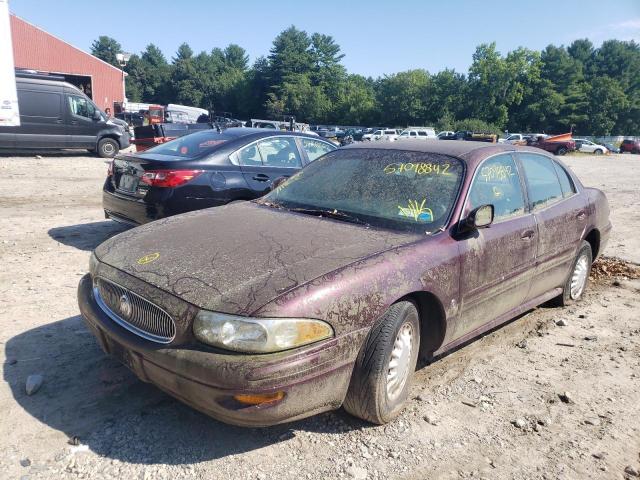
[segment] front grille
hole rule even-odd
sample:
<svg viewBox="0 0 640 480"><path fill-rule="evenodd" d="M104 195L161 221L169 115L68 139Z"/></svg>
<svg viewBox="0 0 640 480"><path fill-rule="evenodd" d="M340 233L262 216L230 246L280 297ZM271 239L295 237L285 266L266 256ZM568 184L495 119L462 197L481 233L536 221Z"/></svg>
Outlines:
<svg viewBox="0 0 640 480"><path fill-rule="evenodd" d="M118 324L145 339L164 344L170 343L175 337L176 330L175 323L169 314L153 303L117 284L103 278L97 278L94 287L94 295L101 308Z"/></svg>

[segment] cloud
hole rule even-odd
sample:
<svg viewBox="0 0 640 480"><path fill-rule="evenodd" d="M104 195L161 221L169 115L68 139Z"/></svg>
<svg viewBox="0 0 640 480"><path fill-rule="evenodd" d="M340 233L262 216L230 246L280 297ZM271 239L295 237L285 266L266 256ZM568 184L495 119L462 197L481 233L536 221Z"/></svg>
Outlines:
<svg viewBox="0 0 640 480"><path fill-rule="evenodd" d="M570 42L579 38L587 38L593 42L596 46L606 40L613 39L624 41L629 41L634 40L640 43L640 17L593 28L588 31L579 31L565 36L565 41Z"/></svg>

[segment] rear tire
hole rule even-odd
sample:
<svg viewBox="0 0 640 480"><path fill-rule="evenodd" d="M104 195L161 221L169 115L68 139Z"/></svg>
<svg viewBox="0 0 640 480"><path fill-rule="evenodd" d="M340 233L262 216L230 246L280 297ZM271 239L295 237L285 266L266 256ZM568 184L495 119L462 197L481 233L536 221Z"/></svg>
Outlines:
<svg viewBox="0 0 640 480"><path fill-rule="evenodd" d="M567 153L567 149L564 147L559 147L556 151L556 155L561 156L565 155Z"/></svg>
<svg viewBox="0 0 640 480"><path fill-rule="evenodd" d="M103 138L98 142L97 151L99 157L104 158L112 158L118 153L119 149L119 145L114 139L110 138Z"/></svg>
<svg viewBox="0 0 640 480"><path fill-rule="evenodd" d="M636 149L634 149L630 152L633 154L639 154L640 152L640 150Z"/></svg>
<svg viewBox="0 0 640 480"><path fill-rule="evenodd" d="M554 305L562 307L574 304L581 300L588 284L589 276L593 259L591 247L589 243L583 240L572 265L563 289L563 293L551 301Z"/></svg>
<svg viewBox="0 0 640 480"><path fill-rule="evenodd" d="M379 320L375 323L362 346L355 364L348 392L344 402L345 410L355 416L373 423L382 424L389 422L402 411L409 393L420 347L420 324L418 310L412 301L401 301L391 306Z"/></svg>

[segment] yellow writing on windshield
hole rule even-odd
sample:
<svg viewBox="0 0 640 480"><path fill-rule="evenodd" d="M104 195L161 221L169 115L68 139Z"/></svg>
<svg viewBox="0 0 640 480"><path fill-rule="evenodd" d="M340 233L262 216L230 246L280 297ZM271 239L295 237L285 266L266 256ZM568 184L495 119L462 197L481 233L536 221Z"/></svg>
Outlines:
<svg viewBox="0 0 640 480"><path fill-rule="evenodd" d="M409 172L414 172L418 175L451 175L448 171L451 165L449 163L439 164L441 163L421 162L414 163L408 162L406 163L398 163L386 165L384 169L384 173L389 174Z"/></svg>
<svg viewBox="0 0 640 480"><path fill-rule="evenodd" d="M407 206L405 207L399 205L399 215L404 217L413 218L414 221L418 221L425 222L429 223L433 221L433 214L431 209L425 207L426 199L423 199L421 203L415 200L409 200Z"/></svg>

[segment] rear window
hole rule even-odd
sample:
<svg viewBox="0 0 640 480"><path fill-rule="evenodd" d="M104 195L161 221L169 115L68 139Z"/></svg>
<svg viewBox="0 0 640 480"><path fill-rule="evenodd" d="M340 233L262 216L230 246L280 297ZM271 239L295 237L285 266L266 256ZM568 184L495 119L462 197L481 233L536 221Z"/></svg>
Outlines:
<svg viewBox="0 0 640 480"><path fill-rule="evenodd" d="M227 141L238 137L211 130L211 131L198 132L183 136L176 139L149 149L144 153L149 153L173 156L177 159L184 158L197 158L205 156L214 151Z"/></svg>

